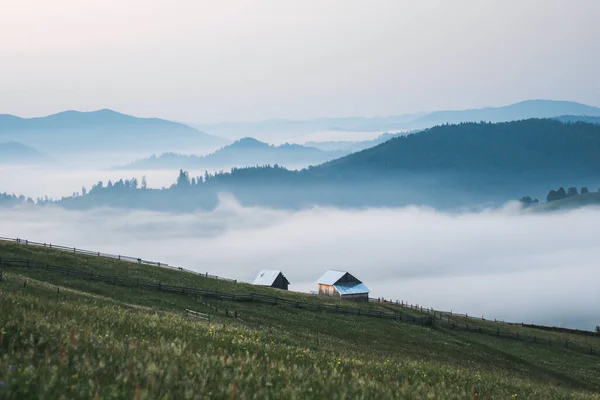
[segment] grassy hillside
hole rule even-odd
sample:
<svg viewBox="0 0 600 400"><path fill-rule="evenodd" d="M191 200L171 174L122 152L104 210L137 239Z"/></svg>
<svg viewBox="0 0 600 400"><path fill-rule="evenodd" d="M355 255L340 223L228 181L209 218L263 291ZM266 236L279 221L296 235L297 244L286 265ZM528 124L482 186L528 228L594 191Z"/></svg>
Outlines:
<svg viewBox="0 0 600 400"><path fill-rule="evenodd" d="M173 399L202 398L288 398L319 399L325 398L562 399L598 399L600 388L600 357L562 347L529 343L447 328L442 325L427 327L380 318L310 311L282 305L197 298L180 294L115 286L65 274L30 268L1 265L3 279L0 287L0 398L14 399L93 398ZM348 304L311 295L255 287L247 284L221 281L183 272L30 246L0 243L0 258L27 258L38 262L70 267L74 270L123 277L129 277L231 293L264 293L304 302ZM540 336L551 334L600 348L600 337L540 332ZM371 303L362 307L369 310L401 309L405 312L417 312L387 303ZM211 315L211 324L186 317L186 308ZM527 334L535 329L501 325L503 330L515 329ZM238 312L239 319L232 318L233 310ZM486 326L497 326L488 320Z"/></svg>

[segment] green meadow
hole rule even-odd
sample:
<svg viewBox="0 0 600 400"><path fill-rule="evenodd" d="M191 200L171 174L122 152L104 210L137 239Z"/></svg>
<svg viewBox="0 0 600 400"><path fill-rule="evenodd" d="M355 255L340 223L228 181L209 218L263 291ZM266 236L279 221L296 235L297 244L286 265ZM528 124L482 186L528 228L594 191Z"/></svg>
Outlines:
<svg viewBox="0 0 600 400"><path fill-rule="evenodd" d="M422 326L375 317L312 311L281 305L196 298L180 294L116 286L38 269L1 265L3 279L0 283L0 399L391 399L600 399L600 356L578 352L567 348L513 340L447 328L442 325ZM263 293L315 304L338 302L311 295L256 287L247 284L215 280L179 271L30 246L1 243L0 258L22 258L107 275L136 278L236 294ZM540 331L539 337L556 337L600 348L600 337ZM485 320L484 325L531 334L535 329L509 326ZM210 315L211 322L189 317L186 308ZM370 303L364 308L389 310L390 304Z"/></svg>

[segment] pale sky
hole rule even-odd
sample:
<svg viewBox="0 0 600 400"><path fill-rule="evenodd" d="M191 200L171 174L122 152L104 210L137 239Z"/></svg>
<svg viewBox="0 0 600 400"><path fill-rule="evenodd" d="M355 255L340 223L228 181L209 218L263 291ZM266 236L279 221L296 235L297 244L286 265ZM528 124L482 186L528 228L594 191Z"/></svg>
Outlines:
<svg viewBox="0 0 600 400"><path fill-rule="evenodd" d="M192 122L255 120L277 117L308 118L323 116L373 116L443 109L458 109L500 105L533 98L569 100L600 106L600 0L438 0L434 1L372 0L245 0L0 0L0 111L27 117L45 115L67 109L89 110L109 108L139 116L153 116Z"/></svg>

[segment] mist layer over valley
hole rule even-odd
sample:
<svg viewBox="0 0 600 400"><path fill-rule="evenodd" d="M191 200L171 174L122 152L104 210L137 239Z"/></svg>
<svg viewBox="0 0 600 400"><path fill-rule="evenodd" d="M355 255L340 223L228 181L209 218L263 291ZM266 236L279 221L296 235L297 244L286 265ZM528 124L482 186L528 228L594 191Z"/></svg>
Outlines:
<svg viewBox="0 0 600 400"><path fill-rule="evenodd" d="M223 197L214 211L179 214L105 209L70 211L58 208L36 208L30 207L0 208L1 232L5 235L160 261L198 271L251 282L260 269L281 269L292 283L291 290L307 292L316 288L315 280L327 269L348 270L364 281L371 290L371 296L403 300L414 304L501 319L593 329L600 314L600 294L596 286L597 262L600 246L597 236L600 219L600 209L580 209L565 213L532 215L523 212L518 205L508 205L501 209L463 213L445 213L422 207L410 207L346 211L330 208L320 208L294 212L241 206L233 198Z"/></svg>

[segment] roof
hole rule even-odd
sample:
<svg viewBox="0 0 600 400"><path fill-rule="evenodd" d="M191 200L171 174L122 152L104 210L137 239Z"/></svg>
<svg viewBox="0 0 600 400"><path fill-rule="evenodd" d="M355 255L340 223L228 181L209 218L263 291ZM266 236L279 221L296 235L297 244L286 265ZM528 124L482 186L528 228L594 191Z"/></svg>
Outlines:
<svg viewBox="0 0 600 400"><path fill-rule="evenodd" d="M348 272L344 271L332 270L328 270L321 276L317 282L319 284L329 285L333 285Z"/></svg>
<svg viewBox="0 0 600 400"><path fill-rule="evenodd" d="M342 295L359 294L369 293L370 292L366 285L362 283L346 283L344 284L334 285L335 289Z"/></svg>
<svg viewBox="0 0 600 400"><path fill-rule="evenodd" d="M263 285L270 286L274 283L278 276L282 272L279 270L261 270L253 282L254 285ZM283 278L287 281L285 277Z"/></svg>

